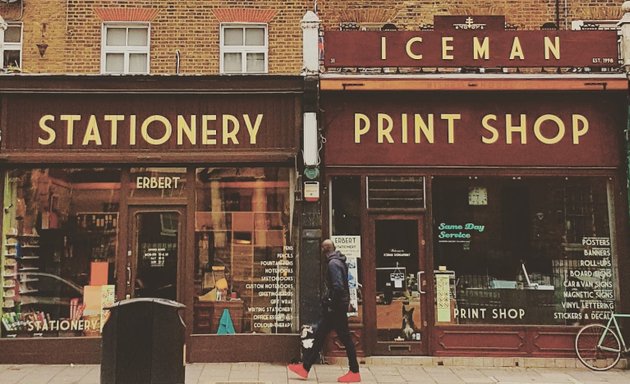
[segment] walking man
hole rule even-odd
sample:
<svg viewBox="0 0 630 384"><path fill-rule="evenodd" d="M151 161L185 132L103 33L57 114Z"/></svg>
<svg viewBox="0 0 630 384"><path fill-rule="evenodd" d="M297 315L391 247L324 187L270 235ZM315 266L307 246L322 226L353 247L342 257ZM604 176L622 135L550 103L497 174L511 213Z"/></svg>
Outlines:
<svg viewBox="0 0 630 384"><path fill-rule="evenodd" d="M348 269L345 256L337 251L332 240L327 239L322 242L321 248L327 263L326 282L327 292L325 292L322 307L323 315L317 326L313 347L304 355L302 363L290 364L287 368L303 379L307 379L310 369L317 359L326 337L330 330L334 329L345 348L349 363L349 371L344 375L338 378L338 382L352 383L361 381L355 347L350 336L347 314L349 302Z"/></svg>

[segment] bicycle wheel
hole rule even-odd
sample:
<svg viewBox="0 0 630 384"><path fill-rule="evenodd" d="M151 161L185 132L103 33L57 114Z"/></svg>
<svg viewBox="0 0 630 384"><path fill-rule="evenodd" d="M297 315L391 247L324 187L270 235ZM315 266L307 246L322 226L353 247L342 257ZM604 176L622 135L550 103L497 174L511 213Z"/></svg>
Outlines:
<svg viewBox="0 0 630 384"><path fill-rule="evenodd" d="M621 344L616 332L600 324L591 324L581 328L576 337L575 342L575 350L580 361L587 367L596 371L604 371L610 369L616 365L620 358L621 352ZM602 334L606 334L603 339ZM601 345L599 343L601 338Z"/></svg>

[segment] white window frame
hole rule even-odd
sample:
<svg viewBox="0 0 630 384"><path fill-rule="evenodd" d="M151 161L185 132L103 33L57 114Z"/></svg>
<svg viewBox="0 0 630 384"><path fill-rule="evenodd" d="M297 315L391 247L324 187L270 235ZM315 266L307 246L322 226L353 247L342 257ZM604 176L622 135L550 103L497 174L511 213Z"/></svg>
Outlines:
<svg viewBox="0 0 630 384"><path fill-rule="evenodd" d="M1 47L2 48L0 53L3 60L3 64L2 68L6 69L9 67L4 67L4 51L9 50L15 51L19 51L19 67L17 68L22 68L23 64L22 59L23 61L23 33L24 29L22 23L7 22L8 27L20 27L20 41L17 43L8 43L3 40ZM5 33L6 35L6 30Z"/></svg>
<svg viewBox="0 0 630 384"><path fill-rule="evenodd" d="M151 30L151 25L147 22L107 22L102 24L101 43L101 74L149 74L150 64ZM108 28L147 29L147 46L131 46L127 45L121 46L107 46L107 32ZM106 55L109 53L122 53L124 56L123 72L106 72ZM145 72L129 72L129 55L139 53L146 54L147 58Z"/></svg>
<svg viewBox="0 0 630 384"><path fill-rule="evenodd" d="M220 26L220 74L255 74L268 73L268 67L269 57L268 50L269 45L268 24L264 23L222 23ZM247 28L264 28L264 46L248 46L244 45L238 46L225 46L224 41L225 29L242 28L244 35ZM240 53L245 55L248 53L262 53L264 56L264 68L262 72L247 72L247 61L245 56L241 63L241 72L225 72L224 65L224 55L227 53Z"/></svg>
<svg viewBox="0 0 630 384"><path fill-rule="evenodd" d="M585 24L594 24L598 25L600 30L619 30L618 24L620 20L572 20L571 23L571 30L581 30L581 27Z"/></svg>

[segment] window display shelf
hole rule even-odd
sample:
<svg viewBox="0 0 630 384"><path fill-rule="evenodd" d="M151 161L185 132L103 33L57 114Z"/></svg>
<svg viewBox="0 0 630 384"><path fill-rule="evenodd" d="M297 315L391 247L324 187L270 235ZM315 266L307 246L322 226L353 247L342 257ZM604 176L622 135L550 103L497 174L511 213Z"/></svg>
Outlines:
<svg viewBox="0 0 630 384"><path fill-rule="evenodd" d="M100 233L117 233L118 217L118 212L81 212L76 214L77 226L82 230L93 231L97 231Z"/></svg>
<svg viewBox="0 0 630 384"><path fill-rule="evenodd" d="M25 297L21 297L21 295L28 296L39 292L39 279L23 275L19 272L39 271L40 255L39 235L31 234L25 234L19 235L10 233L5 235L4 267L3 274L6 279L2 282L5 289L3 293L3 308L12 308L18 305L23 306L28 304Z"/></svg>

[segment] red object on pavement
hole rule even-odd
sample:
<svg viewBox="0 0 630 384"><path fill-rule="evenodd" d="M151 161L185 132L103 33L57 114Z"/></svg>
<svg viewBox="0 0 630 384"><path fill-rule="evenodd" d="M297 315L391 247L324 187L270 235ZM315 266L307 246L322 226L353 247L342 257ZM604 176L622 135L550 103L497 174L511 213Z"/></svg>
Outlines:
<svg viewBox="0 0 630 384"><path fill-rule="evenodd" d="M301 378L303 379L307 379L309 372L305 369L301 363L297 363L295 364L290 364L288 365L288 369L293 372Z"/></svg>
<svg viewBox="0 0 630 384"><path fill-rule="evenodd" d="M361 377L359 372L353 372L349 371L344 375L338 378L337 382L352 383L356 383L361 381Z"/></svg>

